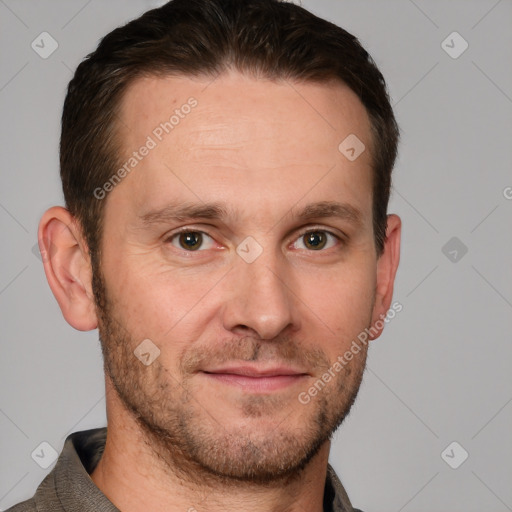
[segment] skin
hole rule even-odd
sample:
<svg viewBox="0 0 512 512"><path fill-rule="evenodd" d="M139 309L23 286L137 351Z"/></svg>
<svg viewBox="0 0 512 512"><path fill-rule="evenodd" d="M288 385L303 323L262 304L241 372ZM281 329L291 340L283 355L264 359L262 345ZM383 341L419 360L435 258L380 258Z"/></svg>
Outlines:
<svg viewBox="0 0 512 512"><path fill-rule="evenodd" d="M91 478L116 506L126 512L176 510L321 511L331 435L348 413L358 391L366 361L366 346L306 405L298 400L341 356L362 331L385 315L391 304L394 279L399 260L400 218L389 215L384 254L376 255L372 222L372 182L370 126L367 113L355 94L343 84L270 82L227 71L215 80L179 77L137 79L129 88L122 102L120 132L126 159L146 141L156 127L192 96L198 103L107 196L102 244L101 273L106 309L96 307L91 280L93 271L79 225L63 207L53 207L45 213L38 228L48 281L67 321L80 331L99 328L105 359L108 432L106 450ZM239 378L229 383L208 373L232 363L262 369L284 364L300 373L278 389L258 389ZM221 218L168 218L146 222L142 218L169 205L213 203L222 203L230 214ZM297 213L308 205L328 201L339 202L358 216L299 218ZM352 132L367 148L353 163L340 153L337 145ZM148 367L135 357L134 349L148 338L161 353ZM250 235L263 251L249 264L235 250L244 247ZM184 227L189 239L175 233ZM187 250L187 240L200 249ZM194 233L203 232L202 244Z"/></svg>

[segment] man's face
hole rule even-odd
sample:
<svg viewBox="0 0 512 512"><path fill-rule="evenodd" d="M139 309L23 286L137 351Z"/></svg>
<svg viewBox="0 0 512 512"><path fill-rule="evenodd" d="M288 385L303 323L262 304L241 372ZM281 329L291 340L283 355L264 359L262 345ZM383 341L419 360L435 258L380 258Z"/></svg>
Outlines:
<svg viewBox="0 0 512 512"><path fill-rule="evenodd" d="M365 347L306 404L298 397L314 385L371 322L375 297L377 260L372 225L372 185L370 126L366 111L353 92L341 84L303 84L255 80L233 73L220 76L214 81L172 77L139 79L127 90L120 116L121 161L125 164L136 150L138 162L106 197L101 268L107 307L98 313L107 370L124 406L137 417L144 434L149 436L161 458L183 468L197 468L236 479L260 481L285 476L304 466L328 439L350 409L359 387L366 360ZM350 134L355 134L367 147L355 161L350 161L337 147ZM154 344L161 352L150 365L144 365L133 351L145 340L145 359L152 359ZM160 127L175 113L171 128Z"/></svg>

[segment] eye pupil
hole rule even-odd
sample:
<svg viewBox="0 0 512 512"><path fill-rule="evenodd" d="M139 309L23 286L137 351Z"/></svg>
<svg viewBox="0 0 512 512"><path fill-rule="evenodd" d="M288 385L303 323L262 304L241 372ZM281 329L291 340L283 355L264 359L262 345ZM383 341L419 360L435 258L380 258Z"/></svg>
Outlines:
<svg viewBox="0 0 512 512"><path fill-rule="evenodd" d="M202 234L198 232L188 232L180 234L179 239L180 244L184 249L191 250L197 250L201 246L202 242Z"/></svg>
<svg viewBox="0 0 512 512"><path fill-rule="evenodd" d="M311 232L304 235L305 246L315 249L320 249L324 247L326 243L326 237L324 233L320 232Z"/></svg>

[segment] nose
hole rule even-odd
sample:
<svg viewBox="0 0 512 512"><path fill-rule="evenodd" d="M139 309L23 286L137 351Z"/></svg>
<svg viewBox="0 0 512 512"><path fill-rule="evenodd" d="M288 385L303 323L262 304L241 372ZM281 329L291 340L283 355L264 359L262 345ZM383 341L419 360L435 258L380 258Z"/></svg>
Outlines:
<svg viewBox="0 0 512 512"><path fill-rule="evenodd" d="M266 340L273 339L286 330L292 332L300 329L300 323L297 298L294 294L291 273L286 271L286 263L279 261L278 256L269 256L264 253L254 262L248 263L240 259L230 274L230 290L229 297L224 306L223 317L224 328L236 334L253 335Z"/></svg>

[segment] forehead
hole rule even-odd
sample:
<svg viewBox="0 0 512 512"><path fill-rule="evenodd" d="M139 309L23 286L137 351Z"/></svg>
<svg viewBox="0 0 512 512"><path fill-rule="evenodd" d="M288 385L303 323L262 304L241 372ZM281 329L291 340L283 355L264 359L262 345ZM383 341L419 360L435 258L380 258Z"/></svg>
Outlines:
<svg viewBox="0 0 512 512"><path fill-rule="evenodd" d="M371 154L370 125L366 110L353 91L340 82L321 83L265 80L252 78L236 72L228 72L215 78L195 78L180 76L139 78L129 87L121 103L119 130L124 162L142 146L152 147L114 192L113 196L123 193L142 209L145 202L165 202L189 186L186 195L205 201L221 199L224 194L247 205L248 197L243 194L262 194L266 189L269 200L276 199L276 189L282 202L298 201L308 188L321 199L335 199L320 196L340 189L362 199L368 198L371 188ZM367 147L356 161L351 161L339 151L340 143L349 136L355 136Z"/></svg>
<svg viewBox="0 0 512 512"><path fill-rule="evenodd" d="M336 143L341 135L350 130L365 139L369 128L369 121L366 110L355 93L341 81L332 81L323 83L282 80L257 79L234 71L228 71L215 78L207 77L168 76L162 77L149 76L136 79L129 86L121 102L121 116L124 122L120 127L125 138L138 132L151 133L157 124L168 122L174 113L180 117L173 120L175 129L181 119L188 114L187 102L193 97L199 107L194 109L195 127L204 132L207 127L216 132L211 134L217 138L224 134L229 138L228 142L243 138L250 129L252 136L260 134L287 135L291 143L295 131L308 134L312 144L319 138ZM253 125L245 127L249 130L239 131L246 120ZM183 129L174 131L173 136L178 138ZM284 125L287 129L286 134L279 133ZM229 131L230 126L237 128Z"/></svg>

